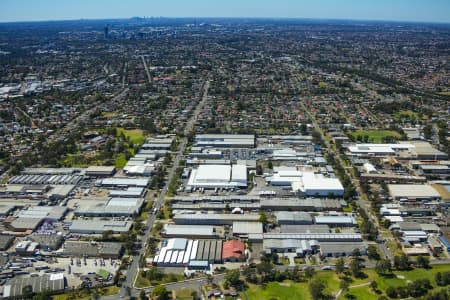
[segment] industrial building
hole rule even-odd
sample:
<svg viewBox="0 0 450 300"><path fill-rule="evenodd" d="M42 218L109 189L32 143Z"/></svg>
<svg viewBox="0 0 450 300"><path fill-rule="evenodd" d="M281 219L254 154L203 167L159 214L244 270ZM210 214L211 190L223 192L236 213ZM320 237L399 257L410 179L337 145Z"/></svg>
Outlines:
<svg viewBox="0 0 450 300"><path fill-rule="evenodd" d="M268 254L273 253L296 253L297 256L302 257L308 254L314 253L318 250L319 246L317 241L313 240L295 239L263 239L263 251Z"/></svg>
<svg viewBox="0 0 450 300"><path fill-rule="evenodd" d="M160 234L165 237L169 237L176 238L174 237L185 238L189 237L194 238L213 238L217 236L214 226L202 225L181 225L169 224L165 224Z"/></svg>
<svg viewBox="0 0 450 300"><path fill-rule="evenodd" d="M110 198L107 202L95 205L82 205L76 208L74 211L75 216L98 217L130 217L135 213L139 213L144 202L144 198Z"/></svg>
<svg viewBox="0 0 450 300"><path fill-rule="evenodd" d="M293 167L275 167L272 176L266 178L267 183L276 186L291 186L293 192L308 196L318 196L322 197L326 196L343 197L344 189L338 178L332 177L327 177L322 174L316 173L309 171L300 171Z"/></svg>
<svg viewBox="0 0 450 300"><path fill-rule="evenodd" d="M18 218L33 218L40 219L43 221L48 221L55 222L60 220L64 217L68 210L68 208L64 206L33 206L19 212Z"/></svg>
<svg viewBox="0 0 450 300"><path fill-rule="evenodd" d="M229 148L255 148L255 135L245 135L223 134L199 134L195 136L194 146L203 147Z"/></svg>
<svg viewBox="0 0 450 300"><path fill-rule="evenodd" d="M222 240L191 240L180 238L174 238L163 241L159 252L153 259L153 264L160 266L186 266L193 268L207 269L211 263L221 263L222 259Z"/></svg>
<svg viewBox="0 0 450 300"><path fill-rule="evenodd" d="M57 252L58 255L68 257L99 257L116 259L121 257L124 249L122 243L110 242L96 242L74 241L66 241L61 249L60 248Z"/></svg>
<svg viewBox="0 0 450 300"><path fill-rule="evenodd" d="M316 225L280 225L280 232L283 233L295 233L299 234L306 233L330 233L331 231L329 226L327 225L320 225L314 224Z"/></svg>
<svg viewBox="0 0 450 300"><path fill-rule="evenodd" d="M113 176L116 170L114 166L90 166L85 170L85 174L86 176L95 177L104 177Z"/></svg>
<svg viewBox="0 0 450 300"><path fill-rule="evenodd" d="M263 224L259 222L249 222L235 221L237 222L233 222L233 235L242 238L247 238L249 234L262 234L263 232Z"/></svg>
<svg viewBox="0 0 450 300"><path fill-rule="evenodd" d="M151 179L147 178L131 178L117 177L113 177L111 178L106 178L102 180L99 180L98 184L103 187L147 187Z"/></svg>
<svg viewBox="0 0 450 300"><path fill-rule="evenodd" d="M362 238L361 234L351 233L289 233L278 233L270 232L272 233L254 234L249 234L249 241L262 241L268 239L281 240L285 239L308 240L316 240L319 242L361 242Z"/></svg>
<svg viewBox="0 0 450 300"><path fill-rule="evenodd" d="M23 297L25 289L27 286L31 287L31 293L50 292L52 293L57 292L62 292L65 288L67 284L63 273L54 273L56 274L45 275L34 277L16 277L8 281L8 282L3 288L3 293L2 297L10 299L21 298Z"/></svg>
<svg viewBox="0 0 450 300"><path fill-rule="evenodd" d="M408 151L414 148L414 145L409 143L407 144L356 144L348 146L349 156L369 157L374 156L380 157L391 156L396 156L401 151Z"/></svg>
<svg viewBox="0 0 450 300"><path fill-rule="evenodd" d="M86 234L101 234L107 231L111 231L114 233L124 233L129 232L132 226L132 221L120 221L98 220L73 220L65 222L65 226L69 228L68 229L70 233Z"/></svg>
<svg viewBox="0 0 450 300"><path fill-rule="evenodd" d="M301 225L308 225L313 223L311 215L309 213L305 212L280 211L275 213L276 218L279 225L296 225L294 224Z"/></svg>
<svg viewBox="0 0 450 300"><path fill-rule="evenodd" d="M320 225L327 225L331 227L347 227L356 226L357 222L355 218L351 216L315 216L314 218L315 224Z"/></svg>
<svg viewBox="0 0 450 300"><path fill-rule="evenodd" d="M245 245L243 242L236 240L228 240L230 241L225 241L223 242L222 251L222 260L225 262L234 262L245 261Z"/></svg>
<svg viewBox="0 0 450 300"><path fill-rule="evenodd" d="M200 165L197 169L193 169L190 176L186 187L191 189L198 188L203 188L208 189L223 188L227 189L238 188L247 188L247 169L245 165Z"/></svg>
<svg viewBox="0 0 450 300"><path fill-rule="evenodd" d="M347 256L351 256L354 250L358 249L361 255L365 255L367 250L367 246L364 242L353 243L355 242L350 243L346 242L344 243L338 242L340 243L321 242L320 245L320 253L322 257L334 257Z"/></svg>
<svg viewBox="0 0 450 300"><path fill-rule="evenodd" d="M257 214L175 214L173 218L172 218L175 224L186 225L232 225L236 221L259 222L260 216Z"/></svg>
<svg viewBox="0 0 450 300"><path fill-rule="evenodd" d="M402 202L415 201L422 201L441 200L441 196L431 185L427 184L389 184L388 187L390 195L394 200L398 200Z"/></svg>

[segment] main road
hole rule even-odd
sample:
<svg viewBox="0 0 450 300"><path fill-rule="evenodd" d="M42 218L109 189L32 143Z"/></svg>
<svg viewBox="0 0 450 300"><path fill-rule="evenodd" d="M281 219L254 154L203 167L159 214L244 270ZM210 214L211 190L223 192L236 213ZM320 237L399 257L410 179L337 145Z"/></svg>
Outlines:
<svg viewBox="0 0 450 300"><path fill-rule="evenodd" d="M187 137L192 130L194 130L194 126L200 112L208 98L209 80L207 80L203 86L203 92L201 100L196 106L192 115L188 120L184 132L184 137L182 138L172 165L169 171L167 180L165 182L164 186L155 202L153 207L159 210L163 204L169 185L175 174L181 160L188 141ZM132 256L132 260L126 274L126 278L119 293L120 297L128 296L130 289L132 294L136 293L134 284L138 274L140 258L145 254L146 244L150 236L150 233L156 218L156 214L150 214L146 222L146 230L144 235L141 240L141 246L139 252ZM113 297L108 299L114 299L114 295Z"/></svg>

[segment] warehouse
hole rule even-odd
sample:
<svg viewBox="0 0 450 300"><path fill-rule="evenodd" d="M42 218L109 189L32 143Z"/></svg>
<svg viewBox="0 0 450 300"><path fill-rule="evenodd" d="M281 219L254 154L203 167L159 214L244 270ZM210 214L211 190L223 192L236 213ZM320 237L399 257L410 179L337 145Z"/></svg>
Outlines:
<svg viewBox="0 0 450 300"><path fill-rule="evenodd" d="M61 292L65 289L66 285L66 281L63 273L57 273L55 274L45 275L34 277L16 277L10 280L7 285L4 286L3 291L3 298L22 298L23 294L27 287L31 287L31 293L52 292Z"/></svg>
<svg viewBox="0 0 450 300"><path fill-rule="evenodd" d="M13 231L18 232L22 232L29 231L27 230L33 231L41 224L43 220L39 218L29 218L21 217L13 220L9 225L9 226ZM4 223L6 224L6 220Z"/></svg>
<svg viewBox="0 0 450 300"><path fill-rule="evenodd" d="M144 198L110 198L106 203L102 203L95 205L82 205L76 208L74 212L75 216L100 217L112 217L131 216L135 213L139 213L144 202Z"/></svg>
<svg viewBox="0 0 450 300"><path fill-rule="evenodd" d="M0 234L0 251L4 251L11 247L15 238L12 236Z"/></svg>
<svg viewBox="0 0 450 300"><path fill-rule="evenodd" d="M35 185L45 185L49 184L58 185L74 185L79 183L84 177L80 175L17 175L19 176L14 176L9 180L9 184Z"/></svg>
<svg viewBox="0 0 450 300"><path fill-rule="evenodd" d="M279 225L284 225L288 224L293 225L297 224L298 225L307 225L312 224L312 218L309 213L305 212L297 212L285 211L281 211L275 213L276 218Z"/></svg>
<svg viewBox="0 0 450 300"><path fill-rule="evenodd" d="M234 222L233 223L233 235L242 238L246 238L250 234L262 234L263 232L263 224L259 222L248 222L236 221Z"/></svg>
<svg viewBox="0 0 450 300"><path fill-rule="evenodd" d="M354 250L358 249L361 255L365 255L366 253L367 247L364 242L356 243L340 243L342 242L336 243L335 243L324 242L320 243L320 253L322 257L331 257L350 256L352 255Z"/></svg>
<svg viewBox="0 0 450 300"><path fill-rule="evenodd" d="M40 248L46 251L53 251L59 249L61 246L63 241L63 237L61 235L51 234L34 234L28 236L28 239L34 242L39 244Z"/></svg>
<svg viewBox="0 0 450 300"><path fill-rule="evenodd" d="M111 258L116 259L121 257L123 253L123 246L121 243L109 242L99 242L71 241L66 241L64 244L62 249L58 250L57 254L68 257L96 257Z"/></svg>
<svg viewBox="0 0 450 300"><path fill-rule="evenodd" d="M107 178L100 181L100 185L104 187L145 187L149 184L150 180L149 178L128 178L118 177L114 177L112 178Z"/></svg>
<svg viewBox="0 0 450 300"><path fill-rule="evenodd" d="M175 238L163 241L159 253L154 257L153 262L155 265L162 266L204 266L208 267L210 263L221 263L222 257L222 240L191 240L180 238Z"/></svg>
<svg viewBox="0 0 450 300"><path fill-rule="evenodd" d="M344 192L344 188L338 178L334 178L326 177L322 174L317 174L310 172L304 172L302 178L301 176L301 181L292 182L292 188L293 192L298 193L309 196L330 197L342 197Z"/></svg>
<svg viewBox="0 0 450 300"><path fill-rule="evenodd" d="M195 136L194 146L201 147L206 147L229 148L255 148L255 135L245 135L223 134L199 134Z"/></svg>
<svg viewBox="0 0 450 300"><path fill-rule="evenodd" d="M315 224L322 225L327 225L331 227L347 227L356 226L357 222L355 218L351 216L316 216L315 218L314 216Z"/></svg>
<svg viewBox="0 0 450 300"><path fill-rule="evenodd" d="M263 251L268 254L275 253L295 253L299 256L302 257L308 254L311 254L316 252L318 248L318 242L314 240L285 239L280 240L278 239L263 239Z"/></svg>
<svg viewBox="0 0 450 300"><path fill-rule="evenodd" d="M232 225L236 221L259 222L260 216L257 214L175 214L173 218L172 218L175 224L186 225Z"/></svg>
<svg viewBox="0 0 450 300"><path fill-rule="evenodd" d="M245 245L243 242L236 240L231 240L223 242L222 251L222 260L225 262L234 262L245 261L246 257L245 256Z"/></svg>
<svg viewBox="0 0 450 300"><path fill-rule="evenodd" d="M68 226L68 230L72 233L85 234L101 234L107 231L111 231L114 233L124 233L129 232L132 226L132 222L128 221L119 221L97 220L71 220L73 221L66 222L64 226Z"/></svg>
<svg viewBox="0 0 450 300"><path fill-rule="evenodd" d="M71 175L80 173L83 170L79 168L25 168L21 173L21 174L26 175Z"/></svg>
<svg viewBox="0 0 450 300"><path fill-rule="evenodd" d="M193 169L189 178L187 185L188 188L203 188L207 189L224 188L228 189L237 188L247 188L247 169L245 165L200 165L197 169Z"/></svg>
<svg viewBox="0 0 450 300"><path fill-rule="evenodd" d="M47 194L47 197L51 200L57 200L64 199L71 195L75 188L75 185L51 185L51 189L50 190Z"/></svg>
<svg viewBox="0 0 450 300"><path fill-rule="evenodd" d="M191 225L185 226L187 225L164 224L163 230L161 231L161 235L165 237L170 237L174 238L175 237L184 238L188 237L203 238L213 238L217 236L214 226L202 225Z"/></svg>
<svg viewBox="0 0 450 300"><path fill-rule="evenodd" d="M145 193L146 189L142 187L129 187L125 190L110 190L109 192L109 196L111 197L130 198L141 198L145 196Z"/></svg>
<svg viewBox="0 0 450 300"><path fill-rule="evenodd" d="M89 166L85 171L85 175L92 177L104 177L113 176L116 170L114 166Z"/></svg>
<svg viewBox="0 0 450 300"><path fill-rule="evenodd" d="M318 174L308 171L299 171L294 167L275 167L273 175L266 178L267 183L276 186L291 186L293 192L308 196L329 196L342 197L344 189L338 178L330 177L326 177L322 174Z"/></svg>
<svg viewBox="0 0 450 300"><path fill-rule="evenodd" d="M249 234L249 241L260 241L268 239L272 239L281 240L285 239L308 240L316 240L320 242L359 242L363 240L361 234L348 233L303 233L299 234L293 233L280 233L270 232L272 233L254 234Z"/></svg>
<svg viewBox="0 0 450 300"><path fill-rule="evenodd" d="M398 200L402 202L413 201L422 201L441 200L441 196L431 185L427 184L419 185L421 184L389 184L388 187L390 195L394 200Z"/></svg>
<svg viewBox="0 0 450 300"><path fill-rule="evenodd" d="M14 210L15 206L11 205L0 205L0 217L5 217L7 216Z"/></svg>
<svg viewBox="0 0 450 300"><path fill-rule="evenodd" d="M300 234L305 233L330 233L331 231L329 226L327 225L281 225L280 228L280 232L283 233L296 233Z"/></svg>
<svg viewBox="0 0 450 300"><path fill-rule="evenodd" d="M342 207L348 204L343 200L328 199L308 198L304 199L290 198L277 199L276 197L271 199L260 199L261 208L265 210L274 210L272 211L281 210L306 211L331 211L329 210L337 211L342 210Z"/></svg>
<svg viewBox="0 0 450 300"><path fill-rule="evenodd" d="M55 222L60 220L64 217L68 210L67 207L61 206L33 206L19 212L18 218L34 218L39 219L43 221L48 221Z"/></svg>
<svg viewBox="0 0 450 300"><path fill-rule="evenodd" d="M380 157L389 156L393 156L397 155L401 151L408 151L414 148L414 145L410 144L358 144L349 146L348 147L349 154L353 156L367 157L376 156Z"/></svg>

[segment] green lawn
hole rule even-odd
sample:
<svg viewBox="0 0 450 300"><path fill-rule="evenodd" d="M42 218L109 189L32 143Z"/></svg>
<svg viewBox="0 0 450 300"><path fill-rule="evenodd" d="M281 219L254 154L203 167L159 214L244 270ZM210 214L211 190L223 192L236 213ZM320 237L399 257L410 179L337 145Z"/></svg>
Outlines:
<svg viewBox="0 0 450 300"><path fill-rule="evenodd" d="M358 130L356 131L348 133L357 141L358 141L358 135L362 138L361 142L365 142L364 137L368 135L368 139L367 142L372 143L379 143L383 142L383 138L389 136L395 138L395 139L400 137L400 134L394 131L386 130Z"/></svg>
<svg viewBox="0 0 450 300"><path fill-rule="evenodd" d="M256 300L269 299L273 298L279 300L290 300L294 299L298 300L307 299L311 299L309 294L308 287L308 283L297 283L290 281L286 281L282 283L272 282L264 288L260 286L250 285L248 290L246 292L249 300ZM246 299L246 297L244 296L241 298Z"/></svg>
<svg viewBox="0 0 450 300"><path fill-rule="evenodd" d="M87 294L85 290L75 290L73 293L69 291L63 294L60 294L52 296L52 300L62 300L75 299L79 300L86 299L91 299L93 294L95 290L93 289L88 293ZM107 286L109 287L99 288L97 289L98 295L103 296L108 296L116 294L119 292L119 288L116 286ZM75 298L71 297L75 295Z"/></svg>
<svg viewBox="0 0 450 300"><path fill-rule="evenodd" d="M402 110L404 111L399 111L395 113L394 114L394 118L397 120L402 120L400 121L407 120L416 120L420 119L419 114L410 110Z"/></svg>
<svg viewBox="0 0 450 300"><path fill-rule="evenodd" d="M144 135L142 130L138 129L129 130L122 128L117 128L117 136L118 136L122 133L126 136L124 137L129 137L130 141L134 143L135 144L143 144L144 142Z"/></svg>
<svg viewBox="0 0 450 300"><path fill-rule="evenodd" d="M450 265L436 265L429 269L423 269L419 268L409 271L394 271L393 276L387 277L380 276L372 269L364 269L363 271L367 277L359 279L353 277L348 291L340 295L339 299L346 299L344 294L350 294L356 297L355 299L374 300L384 293L389 286L396 287L405 286L410 282L419 279L429 279L432 285L436 288L434 277L437 272L444 272L450 269ZM311 299L308 288L308 282L297 283L290 281L285 281L281 283L275 282L268 283L265 288L250 284L246 292L249 300L263 300L272 298L281 300L286 299ZM336 295L340 288L340 280L334 271L318 271L315 276L327 284L327 288L325 292L330 295ZM368 284L375 279L381 292L377 294L373 292Z"/></svg>

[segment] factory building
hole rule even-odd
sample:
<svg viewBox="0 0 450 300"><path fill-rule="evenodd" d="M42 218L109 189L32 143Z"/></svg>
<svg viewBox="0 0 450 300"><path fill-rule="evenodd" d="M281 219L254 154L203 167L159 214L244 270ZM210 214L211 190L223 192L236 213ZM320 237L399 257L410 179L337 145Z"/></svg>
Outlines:
<svg viewBox="0 0 450 300"><path fill-rule="evenodd" d="M200 134L195 136L194 145L198 147L225 148L255 148L255 135L245 135L223 134Z"/></svg>
<svg viewBox="0 0 450 300"><path fill-rule="evenodd" d="M255 222L259 222L260 216L257 214L175 214L173 218L172 218L175 224L186 225L232 225L234 221Z"/></svg>
<svg viewBox="0 0 450 300"><path fill-rule="evenodd" d="M247 169L245 165L200 165L197 169L193 169L190 176L186 187L191 189L198 188L203 188L208 189L223 188L227 189L238 188L247 188Z"/></svg>
<svg viewBox="0 0 450 300"><path fill-rule="evenodd" d="M393 199L402 202L429 201L434 200L441 200L441 195L431 185L425 184L389 184L388 187L390 195Z"/></svg>

